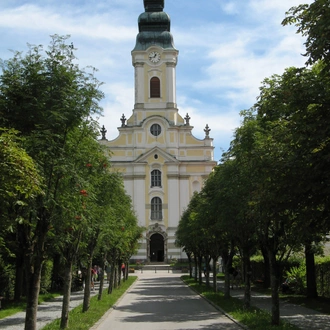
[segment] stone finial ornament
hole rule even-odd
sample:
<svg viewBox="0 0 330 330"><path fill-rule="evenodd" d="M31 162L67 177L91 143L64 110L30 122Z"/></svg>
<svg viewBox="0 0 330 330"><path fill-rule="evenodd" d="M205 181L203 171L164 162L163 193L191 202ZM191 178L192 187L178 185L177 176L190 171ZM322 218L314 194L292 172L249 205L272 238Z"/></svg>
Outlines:
<svg viewBox="0 0 330 330"><path fill-rule="evenodd" d="M122 125L121 123L121 127L126 127L126 118L124 114L122 114L122 117L120 118Z"/></svg>
<svg viewBox="0 0 330 330"><path fill-rule="evenodd" d="M207 123L204 130L205 134L205 138L208 139L209 137L209 133L211 130L208 125Z"/></svg>
<svg viewBox="0 0 330 330"><path fill-rule="evenodd" d="M106 137L107 130L106 130L104 125L103 125L100 131L102 136L101 140L107 140Z"/></svg>
<svg viewBox="0 0 330 330"><path fill-rule="evenodd" d="M190 117L188 114L189 113L187 113L185 118L184 118L186 122L185 123L186 126L190 126L190 122L189 122L191 118Z"/></svg>

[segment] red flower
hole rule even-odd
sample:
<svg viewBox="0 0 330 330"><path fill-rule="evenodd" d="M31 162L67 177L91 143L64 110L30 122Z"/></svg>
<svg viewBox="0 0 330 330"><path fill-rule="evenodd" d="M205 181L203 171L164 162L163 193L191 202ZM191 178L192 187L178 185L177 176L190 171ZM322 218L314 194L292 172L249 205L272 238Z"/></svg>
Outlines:
<svg viewBox="0 0 330 330"><path fill-rule="evenodd" d="M91 163L87 163L86 166L87 167L92 167L92 164Z"/></svg>
<svg viewBox="0 0 330 330"><path fill-rule="evenodd" d="M87 191L83 189L84 190L80 190L80 194L84 196L87 196L88 195Z"/></svg>
<svg viewBox="0 0 330 330"><path fill-rule="evenodd" d="M81 218L81 216L75 216L76 221L77 220L80 220Z"/></svg>

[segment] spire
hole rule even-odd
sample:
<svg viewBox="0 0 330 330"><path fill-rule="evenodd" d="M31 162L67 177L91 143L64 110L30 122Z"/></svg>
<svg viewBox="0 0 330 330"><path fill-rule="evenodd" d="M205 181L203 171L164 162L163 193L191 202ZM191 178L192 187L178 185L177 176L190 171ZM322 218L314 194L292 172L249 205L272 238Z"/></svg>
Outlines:
<svg viewBox="0 0 330 330"><path fill-rule="evenodd" d="M136 39L136 43L135 47L133 51L138 50L145 50L152 46L159 46L165 49L175 49L172 35L170 32L170 18L168 14L163 11L164 7L164 0L144 0L145 12L140 15L138 19L139 32Z"/></svg>

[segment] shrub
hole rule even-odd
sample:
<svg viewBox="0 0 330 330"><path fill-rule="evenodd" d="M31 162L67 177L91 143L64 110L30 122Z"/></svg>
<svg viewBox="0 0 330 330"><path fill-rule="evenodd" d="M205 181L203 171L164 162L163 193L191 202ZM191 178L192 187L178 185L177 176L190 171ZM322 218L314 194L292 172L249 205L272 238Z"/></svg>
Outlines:
<svg viewBox="0 0 330 330"><path fill-rule="evenodd" d="M306 268L305 263L302 262L299 266L295 266L290 269L290 270L286 272L286 276L290 279L290 282L294 291L299 294L304 294L306 290Z"/></svg>

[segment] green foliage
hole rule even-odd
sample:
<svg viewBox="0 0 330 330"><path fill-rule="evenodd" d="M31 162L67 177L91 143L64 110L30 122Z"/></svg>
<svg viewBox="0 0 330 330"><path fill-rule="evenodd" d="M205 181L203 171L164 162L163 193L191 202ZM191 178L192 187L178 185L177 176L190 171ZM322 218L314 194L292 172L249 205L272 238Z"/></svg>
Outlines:
<svg viewBox="0 0 330 330"><path fill-rule="evenodd" d="M316 272L317 280L318 292L320 296L326 297L330 298L330 258L329 256L327 257L322 257L324 258L318 257L316 259Z"/></svg>
<svg viewBox="0 0 330 330"><path fill-rule="evenodd" d="M82 233L101 231L99 220L105 221L104 217L99 218L96 191L100 182L96 180L97 174L86 177L86 164L95 159L106 160L105 156L96 140L97 124L91 119L92 115L101 113L101 108L98 103L104 95L99 89L101 84L95 77L95 69L81 70L77 64L74 45L67 42L68 37L53 35L48 49L44 50L42 46L29 45L28 53L15 52L12 59L1 61L2 74L0 78L0 126L15 129L22 138L20 145L29 156L25 161L32 159L31 163L37 168L39 182L34 182L39 191L33 191L35 198L28 203L24 200L26 207L23 211L14 204L8 214L19 222L17 227L8 219L6 225L16 232L17 241L10 243L19 258L23 256L25 261L26 284L34 286L38 285L47 249L61 251L66 262L72 261L82 242ZM16 167L9 163L8 170L12 176L16 175L16 179L30 179L31 175L22 175L22 169L17 166L23 163L18 159ZM33 328L35 320L32 308L27 308L27 312L32 314L25 319L32 324L26 324L26 328ZM32 193L19 182L14 186L20 194L27 191L32 197ZM85 204L85 196L80 193L88 189L90 193L88 202L90 209ZM49 270L46 266L47 273L42 277L46 280L45 287L49 284ZM36 299L36 295L29 295L32 291L27 288L28 299ZM36 302L29 301L28 306L36 306ZM7 174L5 183L10 186ZM84 220L79 223L76 217L80 217ZM77 185L85 186L80 189Z"/></svg>
<svg viewBox="0 0 330 330"><path fill-rule="evenodd" d="M330 264L330 256L322 257L319 256L315 258L317 259L315 260L316 264Z"/></svg>
<svg viewBox="0 0 330 330"><path fill-rule="evenodd" d="M305 56L308 56L307 64L313 64L322 59L326 64L327 70L329 69L330 61L329 47L330 41L329 21L330 19L330 9L328 0L316 0L309 4L303 4L296 7L292 7L286 14L286 18L282 22L283 25L293 24L297 26L297 33L300 33L307 38L305 44L306 48L306 52Z"/></svg>
<svg viewBox="0 0 330 330"><path fill-rule="evenodd" d="M42 193L42 180L37 170L36 165L32 158L27 153L23 146L23 140L18 137L18 132L12 129L10 130L4 128L0 128L0 145L2 146L0 149L0 162L1 166L0 179L0 199L2 203L7 202L7 206L15 203L17 206L21 205L25 205L30 198L35 198L38 194ZM4 204L0 204L0 206L4 208Z"/></svg>
<svg viewBox="0 0 330 330"><path fill-rule="evenodd" d="M6 263L0 254L0 296L5 297L7 298L5 299L9 299L13 297L14 286L15 270L14 266L10 263Z"/></svg>
<svg viewBox="0 0 330 330"><path fill-rule="evenodd" d="M286 276L288 279L290 283L290 287L292 287L295 293L302 294L304 294L306 290L306 267L304 263L301 263L300 266L290 268L290 270L286 272Z"/></svg>
<svg viewBox="0 0 330 330"><path fill-rule="evenodd" d="M46 260L43 265L42 272L40 290L41 293L43 294L47 293L50 288L51 288L52 276L53 262L50 260Z"/></svg>

